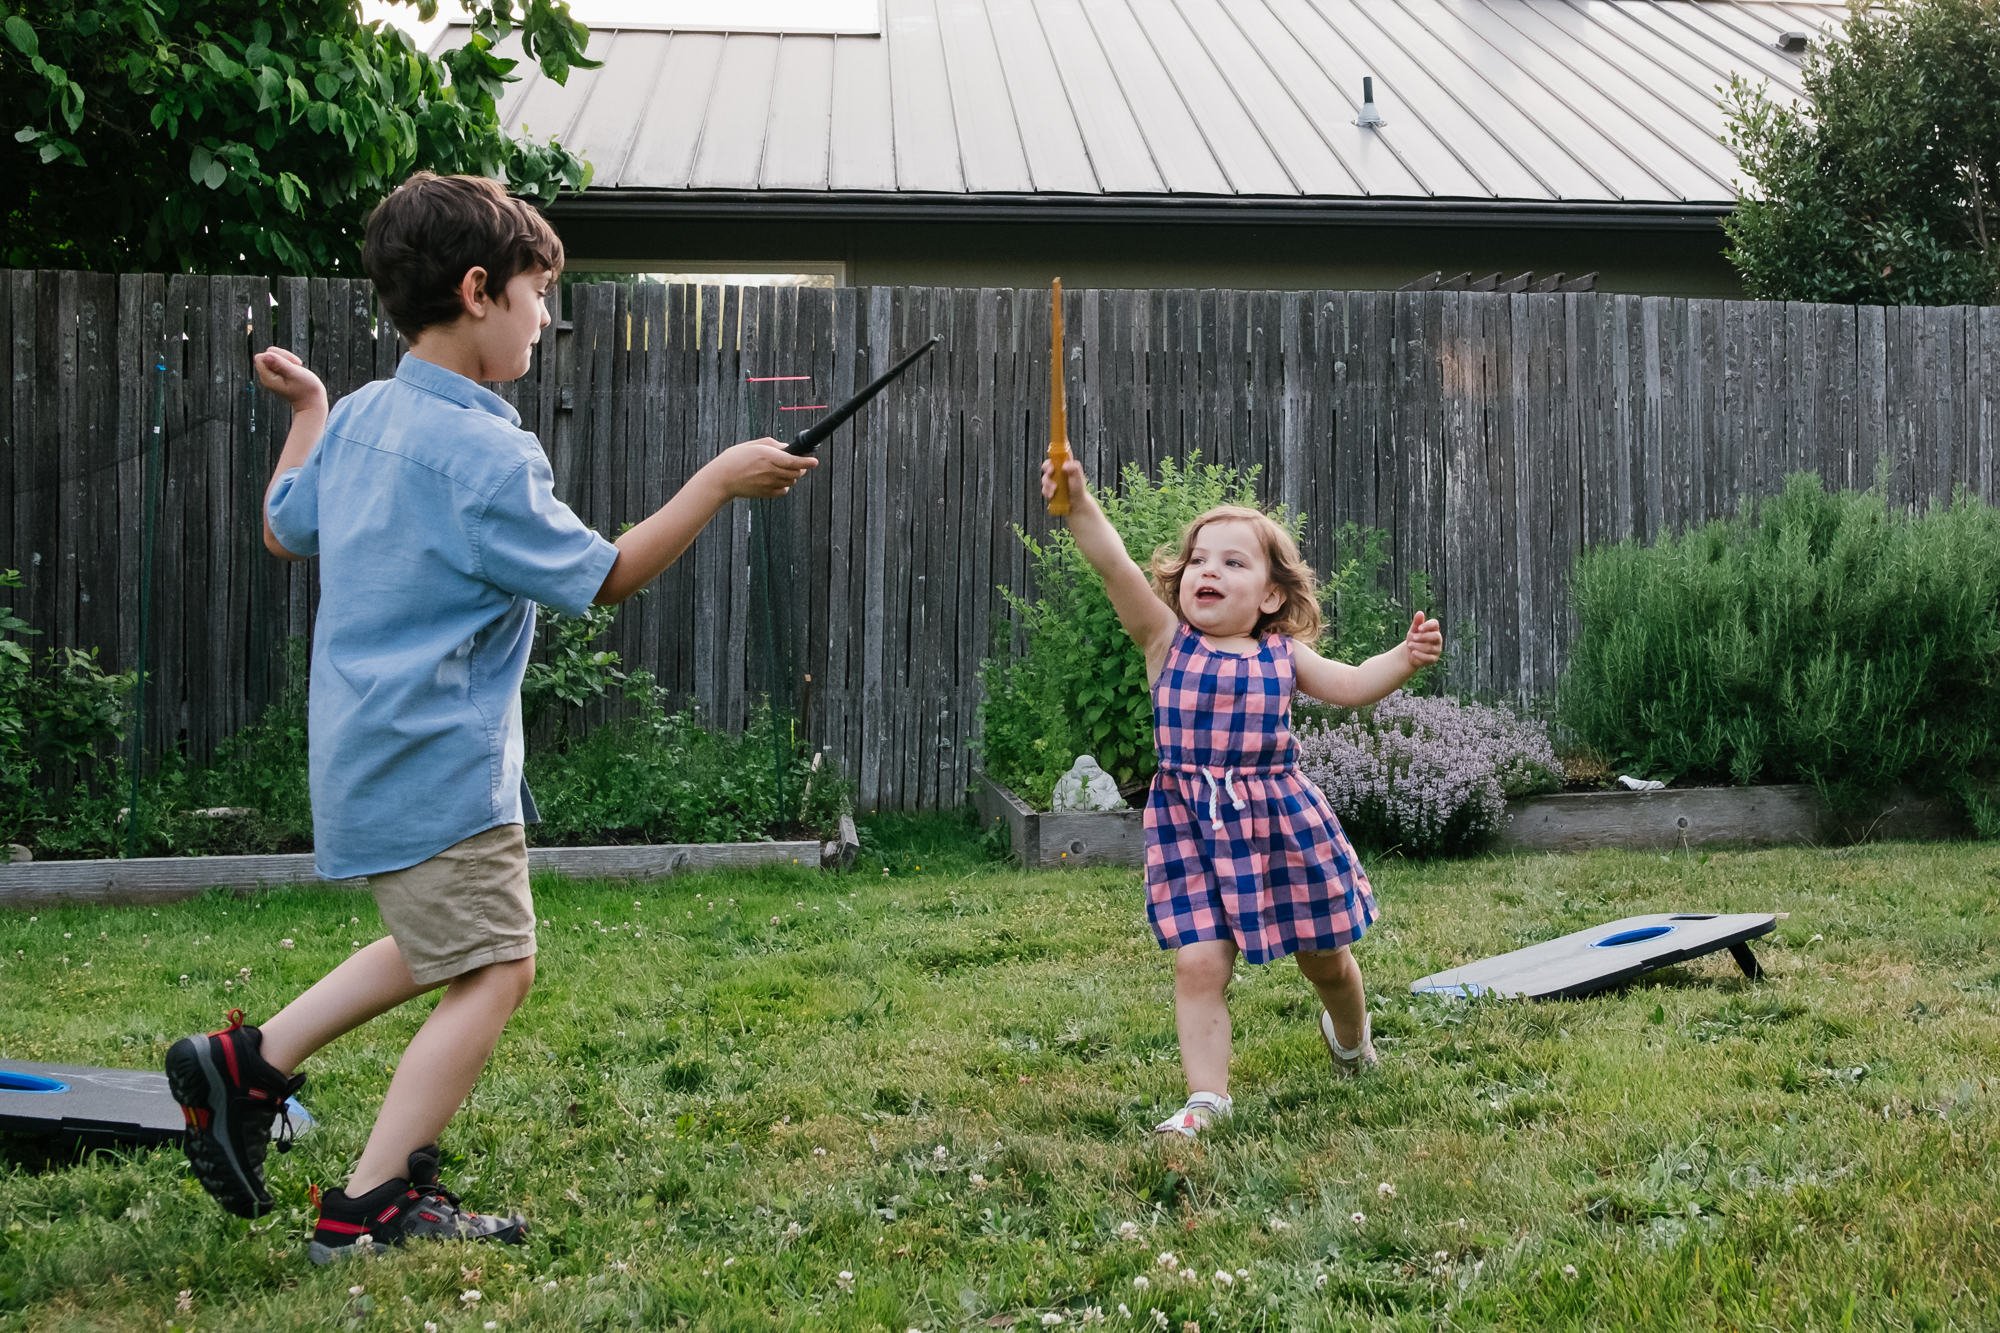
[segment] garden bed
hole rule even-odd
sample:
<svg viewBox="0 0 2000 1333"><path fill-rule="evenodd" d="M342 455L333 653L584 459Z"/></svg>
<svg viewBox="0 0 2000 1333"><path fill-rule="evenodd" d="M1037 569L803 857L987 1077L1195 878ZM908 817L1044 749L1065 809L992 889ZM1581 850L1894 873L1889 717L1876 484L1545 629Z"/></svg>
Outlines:
<svg viewBox="0 0 2000 1333"><path fill-rule="evenodd" d="M1974 836L1969 820L1953 803L1901 790L1851 816L1838 816L1809 785L1776 784L1744 787L1673 788L1652 792L1615 791L1553 794L1510 801L1494 842L1498 850L1579 851L1603 848L1662 850L1717 844L1767 846L1890 841L1950 840Z"/></svg>
<svg viewBox="0 0 2000 1333"><path fill-rule="evenodd" d="M976 772L974 799L984 829L1003 824L1009 831L1011 851L1023 867L1032 869L1098 865L1137 866L1144 863L1143 809L1039 812L1004 785L982 772Z"/></svg>
<svg viewBox="0 0 2000 1333"><path fill-rule="evenodd" d="M1901 791L1853 816L1837 816L1810 786L1778 785L1553 794L1510 800L1492 847L1502 851L1550 852L1600 849L1663 850L1723 844L1759 846L1842 844L1866 841L1925 841L1970 838L1974 832L1964 814L1950 802ZM1026 868L1099 865L1140 866L1144 860L1143 810L1037 812L1010 789L983 773L976 774L975 801L984 827L1007 826L1015 858Z"/></svg>
<svg viewBox="0 0 2000 1333"><path fill-rule="evenodd" d="M291 855L179 857L13 863L0 866L0 907L40 907L63 903L160 903L188 899L214 886L248 892L261 887L304 883L359 889L367 887L366 878L326 881L317 874L310 854ZM530 871L559 873L578 879L656 879L691 870L785 864L820 865L826 848L839 849L843 844L796 841L582 847L530 847Z"/></svg>

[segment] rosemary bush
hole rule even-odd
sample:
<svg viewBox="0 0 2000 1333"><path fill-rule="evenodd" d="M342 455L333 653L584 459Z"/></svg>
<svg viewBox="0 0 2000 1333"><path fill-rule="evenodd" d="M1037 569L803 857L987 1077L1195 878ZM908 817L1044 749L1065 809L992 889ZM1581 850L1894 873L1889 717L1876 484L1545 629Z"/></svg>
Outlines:
<svg viewBox="0 0 2000 1333"><path fill-rule="evenodd" d="M1878 491L1829 494L1815 475L1800 474L1757 509L1643 547L1630 542L1583 555L1571 583L1580 629L1559 694L1559 717L1577 738L1628 773L1732 782L1811 782L1838 806L1904 782L1957 792L1990 833L1996 828L1978 788L1993 773L2000 723L2000 514L1966 495L1916 516L1896 511Z"/></svg>

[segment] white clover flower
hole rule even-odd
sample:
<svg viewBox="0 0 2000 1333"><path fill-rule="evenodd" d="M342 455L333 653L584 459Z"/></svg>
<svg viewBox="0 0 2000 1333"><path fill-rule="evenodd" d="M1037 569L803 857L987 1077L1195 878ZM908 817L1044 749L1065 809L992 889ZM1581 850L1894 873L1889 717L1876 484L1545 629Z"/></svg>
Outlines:
<svg viewBox="0 0 2000 1333"><path fill-rule="evenodd" d="M1386 1181L1378 1184L1377 1191L1379 1198L1394 1199L1397 1195L1396 1187L1391 1183Z"/></svg>
<svg viewBox="0 0 2000 1333"><path fill-rule="evenodd" d="M774 915L771 919L770 924L774 926L781 924L781 917Z"/></svg>
<svg viewBox="0 0 2000 1333"><path fill-rule="evenodd" d="M1131 1311L1125 1304L1121 1303L1117 1307L1121 1317L1127 1318L1131 1318Z"/></svg>
<svg viewBox="0 0 2000 1333"><path fill-rule="evenodd" d="M949 1155L948 1150L945 1146L939 1145L933 1149L933 1157L937 1160L941 1161L947 1159Z"/></svg>
<svg viewBox="0 0 2000 1333"><path fill-rule="evenodd" d="M1041 1315L1041 1323L1043 1327L1053 1327L1064 1323L1062 1315L1054 1312L1049 1312Z"/></svg>
<svg viewBox="0 0 2000 1333"><path fill-rule="evenodd" d="M360 1285L355 1285L348 1288L349 1295L358 1297L364 1293L364 1287Z"/></svg>
<svg viewBox="0 0 2000 1333"><path fill-rule="evenodd" d="M1450 1256L1448 1252L1443 1250L1439 1250L1434 1253L1433 1258L1434 1263L1441 1264L1445 1263L1449 1260Z"/></svg>
<svg viewBox="0 0 2000 1333"><path fill-rule="evenodd" d="M483 1299L483 1293L477 1289L469 1289L462 1292L460 1298L462 1303L475 1304Z"/></svg>
<svg viewBox="0 0 2000 1333"><path fill-rule="evenodd" d="M1151 1285L1150 1279L1143 1275L1137 1275L1132 1280L1132 1285L1136 1290L1143 1291L1148 1290Z"/></svg>
<svg viewBox="0 0 2000 1333"><path fill-rule="evenodd" d="M1120 1224L1117 1234L1120 1240L1133 1241L1140 1239L1140 1230L1136 1222L1128 1220Z"/></svg>
<svg viewBox="0 0 2000 1333"><path fill-rule="evenodd" d="M286 949L292 949L296 946L294 940L290 938L284 938L280 940L280 947Z"/></svg>
<svg viewBox="0 0 2000 1333"><path fill-rule="evenodd" d="M1366 1215L1360 1211L1356 1211L1351 1216L1350 1220L1355 1225L1361 1225L1366 1223Z"/></svg>
<svg viewBox="0 0 2000 1333"><path fill-rule="evenodd" d="M543 1283L543 1291L552 1293L558 1289L558 1283L552 1279Z"/></svg>
<svg viewBox="0 0 2000 1333"><path fill-rule="evenodd" d="M1577 1270L1574 1265L1564 1265L1561 1271L1564 1277L1569 1280L1573 1281L1577 1279L1579 1275Z"/></svg>
<svg viewBox="0 0 2000 1333"><path fill-rule="evenodd" d="M1315 1278L1315 1287L1322 1289L1325 1287L1328 1281L1328 1275L1321 1273Z"/></svg>
<svg viewBox="0 0 2000 1333"><path fill-rule="evenodd" d="M1283 1218L1273 1215L1267 1222L1267 1228L1273 1232L1282 1232L1291 1228L1291 1224Z"/></svg>
<svg viewBox="0 0 2000 1333"><path fill-rule="evenodd" d="M822 1147L815 1147L813 1150L813 1155L818 1156L826 1156L826 1150Z"/></svg>
<svg viewBox="0 0 2000 1333"><path fill-rule="evenodd" d="M496 1330L498 1326L497 1321L486 1321L482 1327L488 1331Z"/></svg>
<svg viewBox="0 0 2000 1333"><path fill-rule="evenodd" d="M836 1279L836 1283L842 1290L851 1294L854 1290L854 1275L851 1271L841 1270Z"/></svg>
<svg viewBox="0 0 2000 1333"><path fill-rule="evenodd" d="M1214 1275L1215 1280L1225 1286L1232 1286L1236 1280L1234 1275L1225 1269L1218 1269Z"/></svg>
<svg viewBox="0 0 2000 1333"><path fill-rule="evenodd" d="M1160 1252L1156 1259L1156 1266L1171 1270L1177 1268L1179 1263L1176 1255L1170 1251Z"/></svg>
<svg viewBox="0 0 2000 1333"><path fill-rule="evenodd" d="M1236 1277L1247 1279L1250 1275L1249 1270L1240 1268L1236 1272Z"/></svg>
<svg viewBox="0 0 2000 1333"><path fill-rule="evenodd" d="M983 1186L987 1184L986 1178L982 1175L977 1173L972 1173L969 1178L971 1184L975 1186Z"/></svg>
<svg viewBox="0 0 2000 1333"><path fill-rule="evenodd" d="M722 1266L725 1268L732 1266L737 1262L736 1257L732 1256L726 1258Z"/></svg>

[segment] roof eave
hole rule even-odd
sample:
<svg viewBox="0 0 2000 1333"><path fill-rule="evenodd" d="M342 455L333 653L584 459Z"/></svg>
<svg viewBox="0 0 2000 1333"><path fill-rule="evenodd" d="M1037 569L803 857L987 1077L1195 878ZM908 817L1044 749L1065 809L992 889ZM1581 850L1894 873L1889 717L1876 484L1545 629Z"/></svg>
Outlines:
<svg viewBox="0 0 2000 1333"><path fill-rule="evenodd" d="M1214 223L1303 226L1376 225L1493 228L1618 228L1650 231L1715 229L1734 206L1717 202L1694 203L1343 197L1044 195L831 191L739 191L617 188L562 195L547 210L555 220L646 219L967 223L1003 222L1185 225Z"/></svg>

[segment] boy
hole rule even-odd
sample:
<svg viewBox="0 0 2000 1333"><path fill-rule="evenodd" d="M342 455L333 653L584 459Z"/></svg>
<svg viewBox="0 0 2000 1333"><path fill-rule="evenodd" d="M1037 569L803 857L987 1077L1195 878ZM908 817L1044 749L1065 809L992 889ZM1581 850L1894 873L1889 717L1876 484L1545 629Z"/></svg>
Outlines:
<svg viewBox="0 0 2000 1333"><path fill-rule="evenodd" d="M293 1071L311 1052L378 1015L441 985L446 993L403 1055L353 1178L324 1194L309 1256L318 1263L416 1235L523 1242L524 1220L471 1213L438 1184L436 1139L472 1086L533 979L536 942L523 824L537 817L523 782L520 691L539 602L579 615L587 605L621 603L666 568L732 498L782 496L815 460L790 456L769 440L738 444L707 463L667 505L612 543L587 528L553 495L551 467L513 409L478 383L520 378L549 315L544 300L563 263L563 248L544 218L490 180L417 173L370 215L362 258L382 306L411 344L393 379L361 388L329 414L324 386L291 353L275 347L255 357L259 380L290 403L296 415L266 497L264 543L281 560L320 557L321 591L309 698L316 869L327 878L367 877L389 935L360 950L268 1022L180 1040L167 1054L167 1076L188 1121L186 1149L198 1179L228 1212L254 1218L273 1206L261 1176L274 1113L305 1080Z"/></svg>

